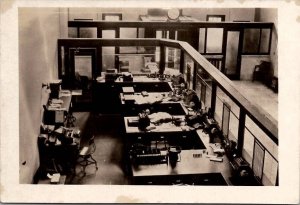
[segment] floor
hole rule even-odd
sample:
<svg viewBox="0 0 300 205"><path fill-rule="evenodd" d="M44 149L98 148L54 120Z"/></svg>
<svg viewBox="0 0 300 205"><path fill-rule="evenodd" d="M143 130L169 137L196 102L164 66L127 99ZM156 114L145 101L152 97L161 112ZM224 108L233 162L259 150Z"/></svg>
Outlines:
<svg viewBox="0 0 300 205"><path fill-rule="evenodd" d="M96 150L93 157L97 162L99 168L97 171L94 165L87 166L86 170L86 176L82 172L82 168L79 166L76 167L76 175L71 182L71 184L103 184L118 185L123 184L125 185L129 183L127 178L124 173L124 168L122 164L122 156L123 145L121 131L122 127L121 118L120 116L96 116L87 112L78 112L74 114L77 119L76 124L78 126L82 129L82 134L83 144L87 141L86 139L94 135L95 137Z"/></svg>
<svg viewBox="0 0 300 205"><path fill-rule="evenodd" d="M256 104L266 111L269 114L276 120L278 121L278 94L274 92L269 88L264 85L260 82L254 81L255 82L249 81L233 81L233 82L237 87L240 92L248 99L252 102Z"/></svg>
<svg viewBox="0 0 300 205"><path fill-rule="evenodd" d="M72 179L71 184L105 184L118 185L123 184L125 185L130 183L124 172L124 168L122 162L122 152L123 148L122 135L122 119L119 115L106 116L94 115L88 112L77 112L73 114L77 119L76 124L82 131L82 140L84 144L93 134L95 137L95 141L97 149L93 156L97 162L99 168L97 171L94 165L91 165L86 168L86 175L84 176L79 166L76 167L76 176ZM278 117L278 95L274 93L274 92L258 82L244 81L234 81L234 83L245 97L258 104L277 120Z"/></svg>

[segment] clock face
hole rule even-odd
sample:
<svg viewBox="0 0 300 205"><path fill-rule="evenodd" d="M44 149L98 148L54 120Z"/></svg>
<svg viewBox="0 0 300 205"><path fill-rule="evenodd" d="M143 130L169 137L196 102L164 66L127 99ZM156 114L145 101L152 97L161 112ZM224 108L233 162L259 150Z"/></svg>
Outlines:
<svg viewBox="0 0 300 205"><path fill-rule="evenodd" d="M175 9L172 9L168 10L168 18L174 20L178 18L180 14L180 13L179 9L173 8Z"/></svg>

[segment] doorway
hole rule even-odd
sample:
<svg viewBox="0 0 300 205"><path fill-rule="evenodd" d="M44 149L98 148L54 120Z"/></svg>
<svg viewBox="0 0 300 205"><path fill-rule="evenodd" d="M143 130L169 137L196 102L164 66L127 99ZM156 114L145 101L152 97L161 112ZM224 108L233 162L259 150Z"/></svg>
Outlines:
<svg viewBox="0 0 300 205"><path fill-rule="evenodd" d="M238 80L240 79L241 61L241 52L242 40L241 31L239 30L225 30L225 34L223 37L223 52L225 56L223 60L224 61L223 63L222 72L228 77L232 80Z"/></svg>
<svg viewBox="0 0 300 205"><path fill-rule="evenodd" d="M72 102L74 111L91 111L92 104L92 100L93 81L95 81L98 72L97 70L97 64L96 60L97 54L96 49L90 48L70 48L70 69L71 89L77 94L73 96Z"/></svg>

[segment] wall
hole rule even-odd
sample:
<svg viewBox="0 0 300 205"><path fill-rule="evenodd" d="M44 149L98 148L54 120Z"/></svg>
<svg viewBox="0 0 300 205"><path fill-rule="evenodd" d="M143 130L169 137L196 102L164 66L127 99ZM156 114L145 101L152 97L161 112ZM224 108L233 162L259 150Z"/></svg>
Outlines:
<svg viewBox="0 0 300 205"><path fill-rule="evenodd" d="M261 60L267 61L271 61L270 60L269 56L255 55L242 55L241 60L241 67L240 80L252 80L253 76L253 73L255 65L259 65Z"/></svg>
<svg viewBox="0 0 300 205"><path fill-rule="evenodd" d="M59 16L59 9L57 8L38 9L30 8L19 8L19 74L20 78L19 80L20 108L20 117L19 142L20 148L19 152L20 160L20 183L32 183L34 174L35 174L39 166L39 156L37 144L37 138L39 134L39 130L42 117L42 82L48 82L57 76L57 39L60 35ZM26 161L25 165L21 164Z"/></svg>
<svg viewBox="0 0 300 205"><path fill-rule="evenodd" d="M191 16L201 21L206 21L206 15L210 14L211 15L225 15L225 21L233 21L237 20L242 21L242 20L247 21L254 21L254 17L255 9L249 8L241 8L237 9L231 8L212 8L214 9L206 8L184 8L182 12L183 15L186 15Z"/></svg>

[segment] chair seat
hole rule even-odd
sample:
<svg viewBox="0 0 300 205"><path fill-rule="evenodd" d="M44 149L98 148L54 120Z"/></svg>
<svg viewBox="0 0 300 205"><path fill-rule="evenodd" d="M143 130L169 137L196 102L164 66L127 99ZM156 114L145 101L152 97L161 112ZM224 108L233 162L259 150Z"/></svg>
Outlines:
<svg viewBox="0 0 300 205"><path fill-rule="evenodd" d="M95 152L96 148L96 146L94 140L94 135L89 141L89 145L87 146L85 146L80 150L77 162L78 165L82 166L84 175L86 174L85 172L86 166L93 164L95 164L96 170L98 170L97 161L93 158L92 154Z"/></svg>

